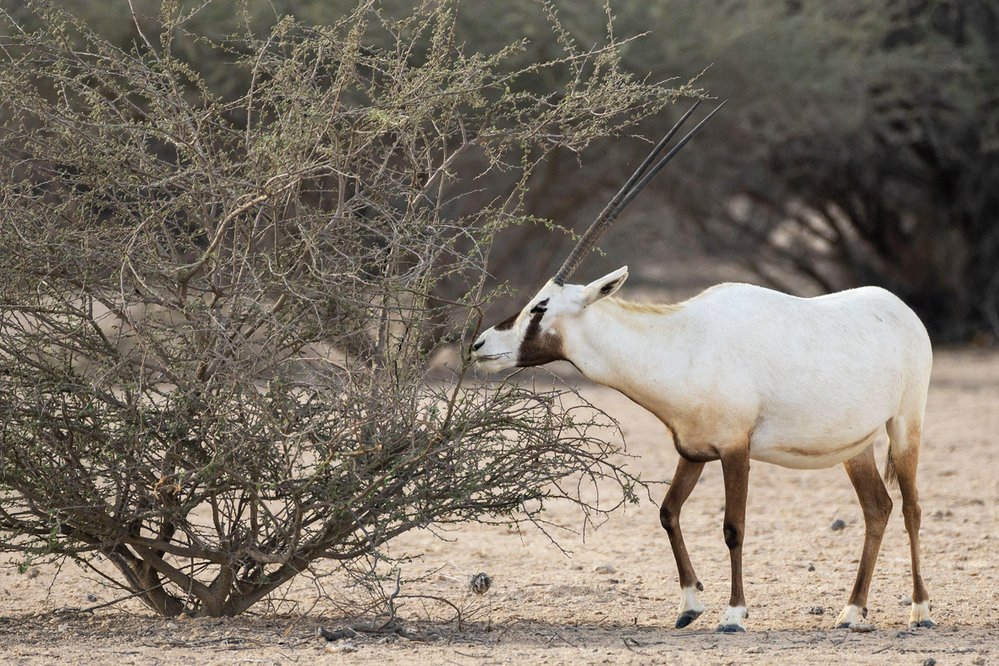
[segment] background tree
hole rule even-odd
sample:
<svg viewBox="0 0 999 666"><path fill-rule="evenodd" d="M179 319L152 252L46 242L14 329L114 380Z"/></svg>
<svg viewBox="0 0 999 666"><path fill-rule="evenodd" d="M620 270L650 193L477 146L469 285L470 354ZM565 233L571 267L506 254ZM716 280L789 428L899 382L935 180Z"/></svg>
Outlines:
<svg viewBox="0 0 999 666"><path fill-rule="evenodd" d="M733 0L711 3L652 0L617 6L616 31L649 36L622 45L621 70L650 81L703 74L698 84L731 101L714 128L678 160L675 172L644 195L603 247L635 267L634 286L646 275L663 286L661 264L678 253L670 247L682 234L687 245L699 243L713 261L747 268L757 280L807 295L875 283L896 291L918 311L939 342L999 336L999 230L996 194L999 189L999 105L996 66L999 37L999 10L991 0L951 1L900 0L874 5L856 0L833 3L812 0L766 3ZM497 53L514 40L526 36L530 42L497 66L511 71L561 56L565 37L587 46L604 43L608 18L600 0L556 0L541 7L531 0L463 0L456 17L455 38L482 53ZM630 140L596 140L582 160L571 150L557 150L530 178L523 212L572 228L583 228L646 149ZM490 269L498 279L527 289L555 269L570 240L540 224L506 229L492 253ZM263 36L284 12L321 25L345 13L346 0L246 0L243 17L212 3L190 19L193 33L214 35L218 42L241 25ZM174 54L195 65L210 89L227 99L245 87L249 69L234 72L203 42L179 36ZM70 0L65 4L126 48L134 39L124 5ZM560 73L555 67L526 71L519 85L537 95L557 90ZM511 174L494 169L480 181L484 191L510 187ZM381 10L394 17L408 13L410 2L385 0ZM642 125L643 134L657 135L666 121L660 118ZM475 211L484 201L471 192L459 205ZM547 11L558 11L560 31L548 30ZM132 0L146 14L159 0ZM443 285L441 295L457 296L461 287ZM105 20L109 12L119 12L121 20Z"/></svg>
<svg viewBox="0 0 999 666"><path fill-rule="evenodd" d="M861 2L791 2L777 5L732 1L710 10L671 2L655 3L621 18L620 26L666 24L672 39L644 40L629 46L628 65L637 68L661 61L680 73L714 62L702 80L707 88L731 99L735 108L687 159L688 173L669 180L670 198L685 219L694 223L712 250L743 263L768 282L800 293L818 293L872 283L894 290L918 311L937 341L961 340L986 331L999 335L999 109L996 63L999 59L999 8L992 2L930 2L901 0L877 6Z"/></svg>
<svg viewBox="0 0 999 666"><path fill-rule="evenodd" d="M71 557L113 579L160 614L227 615L239 613L319 560L352 561L411 528L464 520L533 521L550 498L569 498L590 511L608 510L580 496L584 483L611 476L630 499L634 480L606 458L614 449L592 429L606 420L562 390L534 391L509 383L482 390L433 369L430 359L445 340L467 338L479 321L485 260L495 231L524 221L523 194L535 167L554 150L581 151L596 138L617 134L672 102L680 91L631 77L619 67L621 44L610 33L593 49L579 48L550 12L547 20L558 48L549 58L522 60L526 43L518 40L481 54L456 39L454 4L431 1L400 17L367 0L327 25L310 25L286 16L261 33L245 13L242 32L216 39L194 30L200 15L218 6L167 1L156 18L136 13L134 30L115 44L52 2L32 5L30 16L5 12L0 65L4 125L0 138L0 211L0 548L33 556ZM114 564L116 576L94 562L99 555ZM454 297L442 301L439 287L446 282ZM193 52L212 54L211 61L192 61ZM524 87L542 77L550 88Z"/></svg>

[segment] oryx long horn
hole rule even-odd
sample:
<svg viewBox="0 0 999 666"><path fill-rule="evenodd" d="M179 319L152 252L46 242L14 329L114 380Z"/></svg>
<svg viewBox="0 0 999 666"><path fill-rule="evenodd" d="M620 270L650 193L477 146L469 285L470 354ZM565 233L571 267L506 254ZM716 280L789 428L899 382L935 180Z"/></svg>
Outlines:
<svg viewBox="0 0 999 666"><path fill-rule="evenodd" d="M693 105L666 134L589 227L553 278L556 284L563 285L565 281L576 269L584 257L593 247L599 238L615 220L618 215L680 150L725 103L724 100L689 132L658 162L651 166L660 153L681 126L699 105L701 100L697 100Z"/></svg>

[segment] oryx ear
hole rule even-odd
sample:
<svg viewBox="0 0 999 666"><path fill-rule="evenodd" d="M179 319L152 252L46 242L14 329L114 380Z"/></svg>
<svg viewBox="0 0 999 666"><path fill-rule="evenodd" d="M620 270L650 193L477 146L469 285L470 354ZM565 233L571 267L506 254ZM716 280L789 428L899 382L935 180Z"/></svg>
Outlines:
<svg viewBox="0 0 999 666"><path fill-rule="evenodd" d="M583 307L587 306L600 299L614 294L623 284L628 276L628 268L625 266L609 274L590 283L583 288Z"/></svg>

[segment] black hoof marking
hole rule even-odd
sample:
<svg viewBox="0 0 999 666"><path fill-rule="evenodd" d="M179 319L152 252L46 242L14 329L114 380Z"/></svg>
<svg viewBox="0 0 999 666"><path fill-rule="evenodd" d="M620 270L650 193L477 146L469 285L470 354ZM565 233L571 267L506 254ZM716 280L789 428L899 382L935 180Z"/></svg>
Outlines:
<svg viewBox="0 0 999 666"><path fill-rule="evenodd" d="M910 628L933 628L937 626L932 620L926 619L928 620L923 620L917 623L910 623Z"/></svg>
<svg viewBox="0 0 999 666"><path fill-rule="evenodd" d="M716 631L719 633L744 633L746 632L745 628L739 625L735 624L731 624L729 625L719 625Z"/></svg>
<svg viewBox="0 0 999 666"><path fill-rule="evenodd" d="M675 628L683 628L689 625L701 615L701 612L689 610L681 614L678 618L676 622Z"/></svg>
<svg viewBox="0 0 999 666"><path fill-rule="evenodd" d="M704 589L703 584L698 580L696 583L696 587L698 591L703 591Z"/></svg>

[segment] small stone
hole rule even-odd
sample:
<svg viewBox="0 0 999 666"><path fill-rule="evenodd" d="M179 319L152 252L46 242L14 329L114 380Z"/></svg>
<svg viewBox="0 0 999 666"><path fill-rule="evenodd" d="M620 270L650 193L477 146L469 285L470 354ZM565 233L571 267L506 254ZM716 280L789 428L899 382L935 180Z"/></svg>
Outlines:
<svg viewBox="0 0 999 666"><path fill-rule="evenodd" d="M69 626L67 623L63 623L58 625L57 630L58 632L63 633L67 631Z"/></svg>
<svg viewBox="0 0 999 666"><path fill-rule="evenodd" d="M830 526L831 531L838 531L842 530L846 527L846 523L841 519L835 519Z"/></svg>
<svg viewBox="0 0 999 666"><path fill-rule="evenodd" d="M339 643L329 643L325 648L326 651L331 653L348 654L358 651L358 647L352 643L346 642Z"/></svg>
<svg viewBox="0 0 999 666"><path fill-rule="evenodd" d="M87 593L86 595L86 599L87 601L92 603L97 602L98 598L95 594L91 593Z"/></svg>
<svg viewBox="0 0 999 666"><path fill-rule="evenodd" d="M933 658L928 658L923 661L923 666L936 666L937 661Z"/></svg>
<svg viewBox="0 0 999 666"><path fill-rule="evenodd" d="M822 607L815 606L808 609L808 614L815 615L823 615L826 610Z"/></svg>
<svg viewBox="0 0 999 666"><path fill-rule="evenodd" d="M594 572L602 574L612 574L616 572L616 569L611 565L607 564L603 564L595 567Z"/></svg>
<svg viewBox="0 0 999 666"><path fill-rule="evenodd" d="M815 564L809 563L807 567L807 571L810 572L814 572L816 569L814 565Z"/></svg>
<svg viewBox="0 0 999 666"><path fill-rule="evenodd" d="M490 576L484 572L480 572L471 577L469 584L470 589L476 594L484 594L491 588L492 580Z"/></svg>
<svg viewBox="0 0 999 666"><path fill-rule="evenodd" d="M177 630L179 627L179 625L173 622L169 622L164 626L169 630Z"/></svg>
<svg viewBox="0 0 999 666"><path fill-rule="evenodd" d="M745 654L760 654L764 651L762 647L758 646L754 646L746 650Z"/></svg>
<svg viewBox="0 0 999 666"><path fill-rule="evenodd" d="M857 633L867 633L874 632L876 628L873 624L865 623L855 623L850 626L850 631Z"/></svg>
<svg viewBox="0 0 999 666"><path fill-rule="evenodd" d="M616 584L620 583L620 580L615 578L608 579L610 584Z"/></svg>

